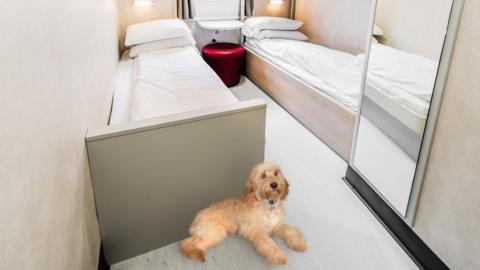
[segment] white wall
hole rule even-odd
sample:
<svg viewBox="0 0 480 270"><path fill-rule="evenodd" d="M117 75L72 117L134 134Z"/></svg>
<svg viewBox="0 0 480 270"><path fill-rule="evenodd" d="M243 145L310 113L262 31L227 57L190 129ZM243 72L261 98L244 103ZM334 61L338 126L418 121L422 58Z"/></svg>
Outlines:
<svg viewBox="0 0 480 270"><path fill-rule="evenodd" d="M123 42L126 30L129 25L158 19L162 19L176 17L176 1L172 0L157 0L157 4L154 6L134 6L134 0L114 0L118 2L119 17L120 29L120 40Z"/></svg>
<svg viewBox="0 0 480 270"><path fill-rule="evenodd" d="M75 269L83 270L96 269L100 239L83 136L87 128L106 124L111 100L113 79L118 57L117 44L117 9L115 0L51 0L47 1L25 0L21 1L1 0L0 17L0 161L0 269L70 270Z"/></svg>
<svg viewBox="0 0 480 270"><path fill-rule="evenodd" d="M304 22L304 26L300 30L310 37L311 42L335 49L348 52L353 54L364 53L369 25L369 21L371 9L371 0L296 0L296 7L295 18Z"/></svg>
<svg viewBox="0 0 480 270"><path fill-rule="evenodd" d="M290 6L291 0L285 0L283 4L279 5L274 5L270 4L271 0L255 0L254 9L254 16L267 16L286 17L286 18L290 17Z"/></svg>
<svg viewBox="0 0 480 270"><path fill-rule="evenodd" d="M377 6L375 22L378 25L384 30L384 38L385 44L395 48L419 55L438 61L440 55L448 21L452 0L417 0L413 1L397 0L377 0Z"/></svg>
<svg viewBox="0 0 480 270"><path fill-rule="evenodd" d="M480 269L480 138L480 63L480 54L478 50L480 42L480 0L466 0L452 63L434 139L433 146L419 203L414 229L445 262L451 269L462 270L469 270Z"/></svg>

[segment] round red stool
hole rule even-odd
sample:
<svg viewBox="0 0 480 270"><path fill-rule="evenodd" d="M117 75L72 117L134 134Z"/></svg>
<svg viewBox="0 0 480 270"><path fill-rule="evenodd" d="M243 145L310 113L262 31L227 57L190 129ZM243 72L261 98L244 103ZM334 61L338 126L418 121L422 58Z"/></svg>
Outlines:
<svg viewBox="0 0 480 270"><path fill-rule="evenodd" d="M202 53L204 59L217 74L221 79L227 87L232 87L239 84L241 75L242 74L245 56L245 49L241 46L236 44L230 43L213 43L208 45L203 48Z"/></svg>

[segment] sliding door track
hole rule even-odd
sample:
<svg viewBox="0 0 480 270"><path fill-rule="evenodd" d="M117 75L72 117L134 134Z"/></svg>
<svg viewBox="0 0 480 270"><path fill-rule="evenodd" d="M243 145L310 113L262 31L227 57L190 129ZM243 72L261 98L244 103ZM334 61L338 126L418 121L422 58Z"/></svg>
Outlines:
<svg viewBox="0 0 480 270"><path fill-rule="evenodd" d="M349 166L346 173L345 181L370 210L416 264L421 270L449 270L448 266L440 259L398 214L371 188L366 181Z"/></svg>

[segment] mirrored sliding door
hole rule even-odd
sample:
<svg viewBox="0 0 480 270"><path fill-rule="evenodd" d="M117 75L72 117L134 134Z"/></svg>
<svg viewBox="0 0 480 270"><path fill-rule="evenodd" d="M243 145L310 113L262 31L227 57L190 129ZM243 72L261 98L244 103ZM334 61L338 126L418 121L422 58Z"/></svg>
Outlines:
<svg viewBox="0 0 480 270"><path fill-rule="evenodd" d="M429 120L429 112L437 78L437 74L448 27L453 0L377 0L372 40L368 56L368 66L366 70L366 78L357 130L357 136L351 164L388 203L401 215L405 217L409 203L426 124Z"/></svg>

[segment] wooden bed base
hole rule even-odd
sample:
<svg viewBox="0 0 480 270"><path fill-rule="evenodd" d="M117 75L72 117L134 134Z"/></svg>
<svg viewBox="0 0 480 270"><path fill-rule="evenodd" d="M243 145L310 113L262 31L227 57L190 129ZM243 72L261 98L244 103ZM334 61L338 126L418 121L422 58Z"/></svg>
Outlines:
<svg viewBox="0 0 480 270"><path fill-rule="evenodd" d="M246 76L261 88L305 126L343 158L348 161L350 157L350 152L352 145L356 117L354 112L346 107L307 84L298 79L257 54L247 49L246 72Z"/></svg>

